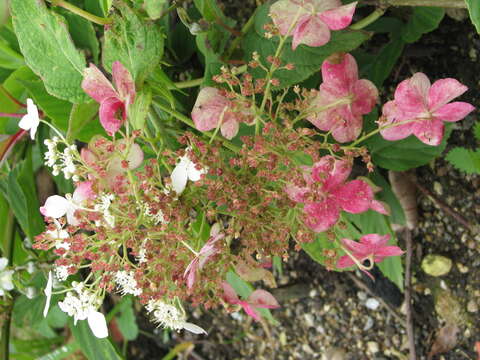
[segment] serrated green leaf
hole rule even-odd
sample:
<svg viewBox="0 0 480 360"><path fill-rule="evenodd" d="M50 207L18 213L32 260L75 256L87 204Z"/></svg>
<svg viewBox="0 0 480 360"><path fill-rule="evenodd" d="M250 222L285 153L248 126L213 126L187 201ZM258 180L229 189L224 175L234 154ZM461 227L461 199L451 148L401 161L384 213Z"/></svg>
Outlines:
<svg viewBox="0 0 480 360"><path fill-rule="evenodd" d="M136 94L135 102L130 106L129 111L129 120L132 125L134 129L138 129L140 130L144 129L147 116L149 112L152 100L152 92L148 86L144 86L142 90Z"/></svg>
<svg viewBox="0 0 480 360"><path fill-rule="evenodd" d="M477 33L479 33L480 35L480 2L477 0L465 0L471 20L475 27L476 27Z"/></svg>
<svg viewBox="0 0 480 360"><path fill-rule="evenodd" d="M43 1L35 0L11 0L11 7L14 29L25 61L34 72L41 77L48 92L56 97L76 103L84 101L88 98L80 86L83 78L82 74L86 64L83 54L76 49L71 38L64 18L48 9Z"/></svg>
<svg viewBox="0 0 480 360"><path fill-rule="evenodd" d="M145 0L144 3L144 7L149 17L154 20L159 19L162 14L168 3L168 0Z"/></svg>
<svg viewBox="0 0 480 360"><path fill-rule="evenodd" d="M151 70L158 65L162 57L164 42L161 29L156 23L140 19L133 10L123 3L119 2L117 6L121 13L114 16L113 23L105 32L105 37L103 49L103 63L106 69L111 70L112 63L119 60L132 74L135 80L141 83Z"/></svg>
<svg viewBox="0 0 480 360"><path fill-rule="evenodd" d="M334 241L329 240L325 232L317 234L312 242L308 243L302 243L301 245L303 249L312 259L321 264L325 266L327 258L325 256L324 250L335 249L336 246Z"/></svg>
<svg viewBox="0 0 480 360"><path fill-rule="evenodd" d="M73 323L73 319L69 318L69 326L75 339L79 344L82 351L89 360L118 360L123 359L118 354L112 344L107 338L101 339L95 337L91 331L86 320L79 320L75 326Z"/></svg>
<svg viewBox="0 0 480 360"><path fill-rule="evenodd" d="M465 148L458 147L453 149L447 154L446 159L448 161L456 168L469 174L480 174L480 150L473 151Z"/></svg>
<svg viewBox="0 0 480 360"><path fill-rule="evenodd" d="M291 38L286 42L285 47L280 57L283 64L289 63L293 63L295 67L293 70L280 70L274 73L274 77L280 80L280 89L300 82L308 78L319 70L323 62L327 57L336 52L349 52L361 45L366 40L370 37L369 33L362 31L342 30L344 31L333 31L331 35L331 39L326 45L319 47L311 47L304 45L300 45L294 52L291 48ZM274 55L278 45L278 39L266 39L264 35L264 25L272 20L268 15L270 4L265 4L258 8L255 17L255 25L247 34L243 42L243 47L246 61L250 61L252 52L256 51L264 62L269 55ZM266 74L260 69L254 69L251 74L256 78L263 78Z"/></svg>
<svg viewBox="0 0 480 360"><path fill-rule="evenodd" d="M438 7L413 7L413 13L405 27L404 27L401 35L403 40L408 43L413 43L419 40L422 35L426 33L430 32L436 29L442 20L445 13L445 9Z"/></svg>

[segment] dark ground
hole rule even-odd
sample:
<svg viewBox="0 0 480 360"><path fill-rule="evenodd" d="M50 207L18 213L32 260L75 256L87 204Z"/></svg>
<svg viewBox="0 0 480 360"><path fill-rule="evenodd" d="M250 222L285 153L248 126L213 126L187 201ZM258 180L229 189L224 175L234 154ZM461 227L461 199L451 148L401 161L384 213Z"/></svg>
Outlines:
<svg viewBox="0 0 480 360"><path fill-rule="evenodd" d="M160 359L168 348L183 341L193 341L195 347L187 359L323 359L330 360L353 359L407 359L408 349L406 332L401 322L382 304L374 310L367 307L375 296L362 289L346 275L327 271L303 253L293 253L283 275L277 278L279 288L273 291L283 307L273 313L280 325L276 326L252 323L244 314L228 315L221 311L205 314L198 310L194 311L192 321L204 326L209 332L209 336L196 338L184 333L174 335L173 342L162 343L162 332L152 328L147 321L139 325L154 336L143 335L129 346L130 359ZM438 331L447 322L458 329L458 337L452 350L433 358L438 359L478 359L473 345L480 340L480 235L474 236L439 208L426 196L419 194L418 199L420 222L414 233L413 276L414 321L419 359L426 359ZM438 30L426 35L418 42L407 47L388 81L392 86L417 71L425 72L431 79L454 77L471 88L461 99L479 106L480 40L468 20L458 21L446 16ZM474 224L480 219L480 176L468 176L456 170L441 158L415 171L419 182L434 191L435 195ZM452 260L453 264L451 271L443 277L430 277L419 267L426 254L440 254ZM476 145L470 128L478 116L478 112L457 124L451 136L447 150L458 145L470 147ZM381 296L404 319L403 293L393 290L385 291L385 284L378 275L376 287L383 290ZM229 11L234 14L241 10L248 17L249 2L226 0ZM400 246L405 249L405 244L400 239ZM364 283L369 280L358 276Z"/></svg>

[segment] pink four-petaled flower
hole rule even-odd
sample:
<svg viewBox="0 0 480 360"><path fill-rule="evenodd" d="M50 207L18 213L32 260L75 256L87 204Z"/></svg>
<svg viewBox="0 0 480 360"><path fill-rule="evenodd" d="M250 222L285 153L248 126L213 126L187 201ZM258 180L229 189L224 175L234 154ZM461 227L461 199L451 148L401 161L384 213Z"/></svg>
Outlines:
<svg viewBox="0 0 480 360"><path fill-rule="evenodd" d="M464 102L450 102L455 98L463 94L468 88L455 79L449 78L438 80L432 84L424 73L416 73L410 78L401 82L395 91L394 100L387 102L383 107L383 116L379 126L395 125L381 130L382 136L388 140L399 140L407 137L413 133L419 140L428 145L440 145L444 132L444 122L455 122L462 119L475 109L471 104Z"/></svg>
<svg viewBox="0 0 480 360"><path fill-rule="evenodd" d="M84 70L84 78L82 83L82 87L85 92L100 104L99 114L100 122L108 134L111 135L118 131L126 119L129 105L133 103L135 98L135 85L129 72L118 60L112 64L112 75L115 88L112 84L94 64L90 64L90 66ZM120 120L116 115L120 112Z"/></svg>
<svg viewBox="0 0 480 360"><path fill-rule="evenodd" d="M342 159L336 159L332 156L328 155L323 157L310 168L306 168L304 176L308 186L302 187L292 185L288 185L285 190L291 199L296 202L305 204L303 210L306 216L305 221L306 225L316 232L322 232L327 230L331 227L338 221L341 210L351 213L356 214L364 212L370 209L384 214L388 214L388 210L381 202L374 199L374 192L370 185L366 182L358 179L346 182L352 168L351 164L348 160Z"/></svg>
<svg viewBox="0 0 480 360"><path fill-rule="evenodd" d="M224 234L214 233L207 242L201 249L198 254L190 263L187 267L184 273L184 278L186 278L187 287L190 289L193 285L195 281L197 271L203 268L206 262L212 257L219 252L219 249L215 246L216 242L224 237Z"/></svg>
<svg viewBox="0 0 480 360"><path fill-rule="evenodd" d="M382 262L386 257L402 255L405 252L396 246L391 246L387 245L391 235L368 234L361 237L359 242L354 241L346 238L341 240L344 247L350 254L340 257L337 263L337 268L347 268L355 265L356 261L361 265L366 260L370 261L372 267L374 263ZM368 272L363 269L369 276L371 276ZM355 261L351 258L354 257Z"/></svg>
<svg viewBox="0 0 480 360"><path fill-rule="evenodd" d="M233 102L223 95L219 89L211 87L205 87L200 91L191 114L196 128L201 131L208 131L216 128L220 125L220 131L223 136L228 139L232 139L239 131L239 122L241 122L243 115L239 112L234 111L234 106Z"/></svg>
<svg viewBox="0 0 480 360"><path fill-rule="evenodd" d="M342 6L341 0L280 0L273 4L270 9L270 15L275 25L279 30L281 35L293 35L292 48L294 51L299 44L304 44L314 47L321 46L329 42L330 38L330 30L340 30L346 28L351 23L357 2Z"/></svg>
<svg viewBox="0 0 480 360"><path fill-rule="evenodd" d="M256 309L260 308L271 309L280 307L276 299L268 291L259 289L254 291L250 294L246 300L240 300L238 296L232 286L226 282L223 282L222 285L224 292L224 298L227 303L234 305L240 305L244 309L247 314L257 321L261 318Z"/></svg>
<svg viewBox="0 0 480 360"><path fill-rule="evenodd" d="M346 142L355 140L362 130L363 120L362 116L371 112L377 101L378 97L378 91L374 84L368 80L358 78L358 66L353 56L347 53L345 54L340 53L333 55L324 61L321 68L323 81L316 97L312 103L312 108L313 115L309 116L308 120L313 123L316 127L323 131L331 131L333 137L339 142Z"/></svg>

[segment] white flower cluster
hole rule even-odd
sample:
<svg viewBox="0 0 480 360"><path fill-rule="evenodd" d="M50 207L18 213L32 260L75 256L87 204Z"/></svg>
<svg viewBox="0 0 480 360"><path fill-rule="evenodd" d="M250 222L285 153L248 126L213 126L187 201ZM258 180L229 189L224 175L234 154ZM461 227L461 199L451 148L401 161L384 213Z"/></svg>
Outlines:
<svg viewBox="0 0 480 360"><path fill-rule="evenodd" d="M83 283L72 283L74 289L73 293L72 291L68 292L64 300L58 303L61 310L74 318L75 325L78 320L83 320L87 319L90 313L96 311L101 304L101 300L97 297L96 293L89 289L85 287Z"/></svg>
<svg viewBox="0 0 480 360"><path fill-rule="evenodd" d="M6 291L11 291L14 287L12 280L12 276L14 272L13 270L6 270L6 269L8 265L8 259L3 257L1 258L0 259L0 296L4 295Z"/></svg>
<svg viewBox="0 0 480 360"><path fill-rule="evenodd" d="M186 322L186 316L184 310L160 300L151 300L146 304L146 309L152 316L154 321L160 326L178 331L183 329L187 330L196 334L206 334L206 331L202 328L192 323Z"/></svg>
<svg viewBox="0 0 480 360"><path fill-rule="evenodd" d="M47 139L43 142L47 147L47 152L43 155L46 161L46 165L52 168L52 174L55 176L59 175L60 172L63 172L65 178L68 179L72 178L74 181L78 181L79 177L75 174L76 170L76 166L74 162L74 156L78 151L76 145L70 145L64 148L63 154L57 148L60 139L56 136L51 139Z"/></svg>
<svg viewBox="0 0 480 360"><path fill-rule="evenodd" d="M150 239L146 238L145 238L142 243L138 252L138 256L137 254L136 259L140 264L142 263L146 263L147 261L146 254L146 250L145 246L146 242Z"/></svg>
<svg viewBox="0 0 480 360"><path fill-rule="evenodd" d="M120 289L121 295L131 294L135 296L139 296L142 292L142 289L138 287L137 281L135 280L133 271L128 272L123 270L121 271L117 271L114 276L115 281L117 285Z"/></svg>
<svg viewBox="0 0 480 360"><path fill-rule="evenodd" d="M69 266L65 266L64 265L60 266L55 266L54 268L54 272L55 276L58 280L59 281L64 281L68 278L69 274L68 269L69 271Z"/></svg>
<svg viewBox="0 0 480 360"><path fill-rule="evenodd" d="M113 228L115 225L115 218L111 213L109 209L110 209L111 203L115 198L116 197L112 194L106 194L108 195L103 194L105 195L100 196L100 203L95 205L93 210L103 213L103 217L105 221L109 226ZM96 224L98 226L101 224L97 221Z"/></svg>

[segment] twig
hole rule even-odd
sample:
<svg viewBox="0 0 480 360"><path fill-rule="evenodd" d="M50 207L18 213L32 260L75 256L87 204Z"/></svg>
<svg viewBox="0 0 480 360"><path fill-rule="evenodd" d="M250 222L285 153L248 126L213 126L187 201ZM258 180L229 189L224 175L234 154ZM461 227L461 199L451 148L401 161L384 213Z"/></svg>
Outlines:
<svg viewBox="0 0 480 360"><path fill-rule="evenodd" d="M347 276L360 288L365 291L371 296L376 298L393 316L397 319L402 326L406 327L406 322L404 318L400 315L398 313L393 306L392 306L384 300L373 293L371 289L361 280L356 277L353 273L349 272L347 272Z"/></svg>
<svg viewBox="0 0 480 360"><path fill-rule="evenodd" d="M412 239L411 232L408 228L405 231L406 250L405 273L405 293L406 315L406 328L408 340L410 357L409 355L409 360L417 360L416 353L414 331L412 312L411 287L411 273L412 251Z"/></svg>
<svg viewBox="0 0 480 360"><path fill-rule="evenodd" d="M455 8L466 8L466 4L464 0L364 0L360 2L363 4L379 6L385 7L392 6L428 6L432 7Z"/></svg>
<svg viewBox="0 0 480 360"><path fill-rule="evenodd" d="M422 193L430 198L440 209L449 215L453 218L468 230L472 233L476 233L475 227L471 225L469 221L465 217L454 210L447 204L436 196L432 191L421 184L412 176L410 178L415 185Z"/></svg>

